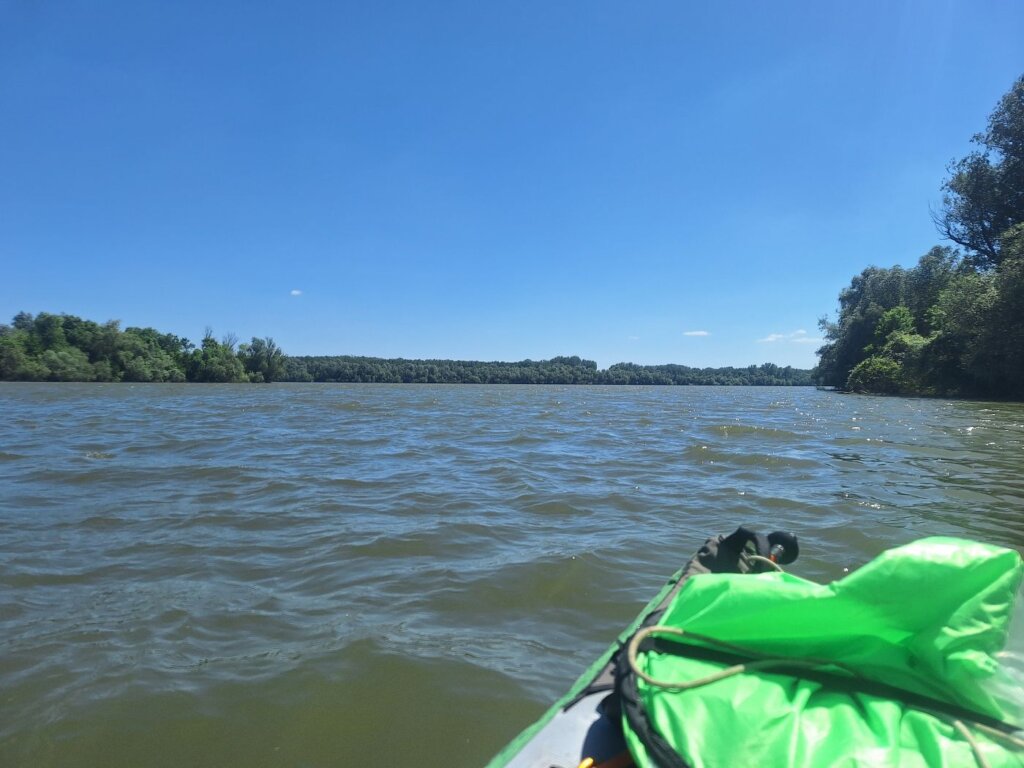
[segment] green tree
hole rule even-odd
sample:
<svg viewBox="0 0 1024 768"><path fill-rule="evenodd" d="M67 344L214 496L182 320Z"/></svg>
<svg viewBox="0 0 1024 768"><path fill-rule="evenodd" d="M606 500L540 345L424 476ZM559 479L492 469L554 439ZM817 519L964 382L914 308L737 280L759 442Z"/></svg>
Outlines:
<svg viewBox="0 0 1024 768"><path fill-rule="evenodd" d="M128 328L117 338L115 360L123 381L144 382L180 382L185 380L184 365L180 348L176 349L174 344L166 343L163 335L150 328Z"/></svg>
<svg viewBox="0 0 1024 768"><path fill-rule="evenodd" d="M906 334L914 332L914 321L911 312L906 306L900 305L889 310L880 317L874 330L875 344L880 347L887 343L893 334Z"/></svg>
<svg viewBox="0 0 1024 768"><path fill-rule="evenodd" d="M908 279L906 271L899 267L889 268L869 267L853 278L849 287L842 291L839 298L839 315L834 323L823 317L819 324L827 343L818 350L819 357L818 376L821 383L844 388L853 368L868 356L867 346L874 341L876 327L884 312L904 304Z"/></svg>
<svg viewBox="0 0 1024 768"><path fill-rule="evenodd" d="M12 323L14 329L31 332L34 326L34 317L29 313L21 311L14 316Z"/></svg>
<svg viewBox="0 0 1024 768"><path fill-rule="evenodd" d="M865 348L868 357L857 364L851 371L845 387L851 391L864 392L870 391L891 394L919 392L923 389L921 357L929 341L915 331L913 314L908 307L901 305L885 312L879 319L874 332L874 342Z"/></svg>
<svg viewBox="0 0 1024 768"><path fill-rule="evenodd" d="M230 336L218 343L208 331L202 348L197 351L187 339L148 328L130 327L122 331L117 320L101 324L71 315L42 313L34 317L28 312L18 312L10 326L0 324L0 380L175 382L188 380L203 381L246 381L250 378L234 349L235 340ZM271 339L263 339L254 346L260 362L251 378L259 380L265 375L272 379L284 376L287 358Z"/></svg>
<svg viewBox="0 0 1024 768"><path fill-rule="evenodd" d="M935 329L925 353L924 364L928 380L933 383L938 391L953 394L979 394L990 389L988 380L993 376L991 355L992 347L987 343L990 333L990 318L998 297L994 275L980 273L967 273L956 277L940 294L936 303L930 310L930 324Z"/></svg>
<svg viewBox="0 0 1024 768"><path fill-rule="evenodd" d="M227 336L223 343L216 341L211 331L207 330L199 349L193 350L189 356L186 365L187 381L215 383L231 383L247 381L248 379L241 361L237 356L233 348L233 340Z"/></svg>
<svg viewBox="0 0 1024 768"><path fill-rule="evenodd" d="M936 303L939 295L964 268L960 252L953 248L942 246L935 246L919 259L918 265L908 271L904 297L905 305L910 309L915 325L926 336L932 332L929 320L929 310Z"/></svg>
<svg viewBox="0 0 1024 768"><path fill-rule="evenodd" d="M904 372L903 367L896 361L880 355L870 357L858 363L850 373L847 383L847 389L854 392L865 393L890 394L898 394L904 391L905 387Z"/></svg>
<svg viewBox="0 0 1024 768"><path fill-rule="evenodd" d="M39 339L43 350L59 350L67 347L68 343L63 328L64 316L45 313L41 313L36 317L33 327L33 334Z"/></svg>
<svg viewBox="0 0 1024 768"><path fill-rule="evenodd" d="M49 370L36 355L31 354L28 348L30 335L23 322L20 327L0 326L0 379L7 380L35 381L44 380L49 376Z"/></svg>
<svg viewBox="0 0 1024 768"><path fill-rule="evenodd" d="M990 372L990 385L997 395L1024 399L1024 223L1006 232L1001 239L1003 246L1003 259L994 280L995 298L990 310L984 342L991 350L988 360L994 367Z"/></svg>
<svg viewBox="0 0 1024 768"><path fill-rule="evenodd" d="M945 183L942 209L934 218L939 231L947 238L969 249L976 264L985 269L1002 262L1003 234L1024 221L1024 76L1018 78L990 116L987 130L974 136L971 141L981 148L953 163L948 169L951 175Z"/></svg>
<svg viewBox="0 0 1024 768"><path fill-rule="evenodd" d="M286 372L285 355L272 338L267 337L262 339L253 337L250 343L241 345L238 354L251 381L258 382L269 382L278 381L285 377Z"/></svg>
<svg viewBox="0 0 1024 768"><path fill-rule="evenodd" d="M51 381L92 381L95 377L95 372L85 353L74 347L65 346L58 349L47 349L42 353L41 361L48 371L46 378Z"/></svg>

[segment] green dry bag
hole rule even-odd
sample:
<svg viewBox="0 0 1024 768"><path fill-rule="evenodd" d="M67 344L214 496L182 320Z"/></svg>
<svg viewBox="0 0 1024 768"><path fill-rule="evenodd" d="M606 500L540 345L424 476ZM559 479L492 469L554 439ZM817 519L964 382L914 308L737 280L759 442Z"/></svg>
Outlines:
<svg viewBox="0 0 1024 768"><path fill-rule="evenodd" d="M619 683L627 743L638 766L685 766L692 768L859 766L1024 766L1017 684L1008 684L998 656L1004 650L1022 574L1021 558L1015 551L959 539L929 538L887 552L842 580L823 586L786 573L697 575L688 580L662 615L635 636L631 654L623 653Z"/></svg>

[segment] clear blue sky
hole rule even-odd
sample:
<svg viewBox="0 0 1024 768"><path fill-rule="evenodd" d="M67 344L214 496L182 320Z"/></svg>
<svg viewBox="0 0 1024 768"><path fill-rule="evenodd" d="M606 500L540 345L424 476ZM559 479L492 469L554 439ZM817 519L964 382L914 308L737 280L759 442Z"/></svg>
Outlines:
<svg viewBox="0 0 1024 768"><path fill-rule="evenodd" d="M814 364L818 317L835 311L837 293L868 264L910 266L939 239L930 219L949 160L964 155L997 101L1024 70L1024 2L976 0L749 2L388 2L0 1L0 322L21 310L63 312L201 338L202 333L271 336L289 353L513 360L577 354L606 366L621 361L699 365Z"/></svg>

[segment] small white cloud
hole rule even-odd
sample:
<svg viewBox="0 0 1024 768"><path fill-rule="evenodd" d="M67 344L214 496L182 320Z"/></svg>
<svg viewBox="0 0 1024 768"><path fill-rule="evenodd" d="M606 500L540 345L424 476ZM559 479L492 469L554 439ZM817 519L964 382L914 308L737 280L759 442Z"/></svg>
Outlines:
<svg viewBox="0 0 1024 768"><path fill-rule="evenodd" d="M683 333L684 336L693 337L705 337L710 335L709 331L703 330L696 330L694 331L687 331Z"/></svg>
<svg viewBox="0 0 1024 768"><path fill-rule="evenodd" d="M293 289L289 292L291 296L299 296L303 294L302 290L298 289Z"/></svg>
<svg viewBox="0 0 1024 768"><path fill-rule="evenodd" d="M635 335L631 335L626 338L630 341L636 341L640 340L640 337Z"/></svg>

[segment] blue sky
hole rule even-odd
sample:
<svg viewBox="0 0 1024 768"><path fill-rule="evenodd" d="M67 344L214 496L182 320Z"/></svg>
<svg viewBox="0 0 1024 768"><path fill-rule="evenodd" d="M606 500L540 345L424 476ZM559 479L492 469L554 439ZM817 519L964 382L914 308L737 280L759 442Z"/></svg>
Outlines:
<svg viewBox="0 0 1024 768"><path fill-rule="evenodd" d="M1024 3L975 0L832 2L444 2L41 2L0 0L0 322L21 310L61 312L159 329L198 339L209 325L217 335L272 336L289 353L513 360L577 354L599 363L813 366L819 316L835 311L837 293L865 266L911 265L939 239L930 219L949 161L966 153L998 99L1024 70Z"/></svg>

